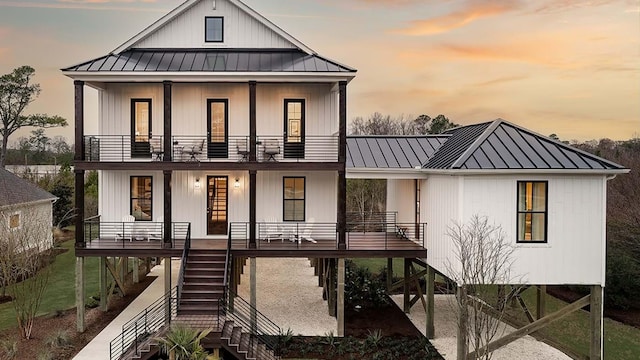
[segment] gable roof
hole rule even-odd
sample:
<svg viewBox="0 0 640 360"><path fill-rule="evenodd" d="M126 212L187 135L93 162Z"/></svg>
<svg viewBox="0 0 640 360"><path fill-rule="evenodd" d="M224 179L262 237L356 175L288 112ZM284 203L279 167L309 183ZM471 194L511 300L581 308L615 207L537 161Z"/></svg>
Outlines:
<svg viewBox="0 0 640 360"><path fill-rule="evenodd" d="M208 1L206 0L187 0L158 20L112 51L113 54L118 54L133 47L137 43L143 40L160 28L192 7L201 1ZM279 35L309 55L316 55L316 52L289 34L260 14L239 0L225 0L234 5Z"/></svg>
<svg viewBox="0 0 640 360"><path fill-rule="evenodd" d="M499 170L528 170L532 169L541 170L626 170L623 166L578 149L523 128L502 119L498 119L493 122L466 126L450 130L451 136L447 142L440 148L437 154L423 165L425 169Z"/></svg>
<svg viewBox="0 0 640 360"><path fill-rule="evenodd" d="M111 54L63 69L66 72L94 72L98 73L145 72L288 72L353 72L357 70L327 59L315 54L311 55L297 49L131 49L118 54Z"/></svg>
<svg viewBox="0 0 640 360"><path fill-rule="evenodd" d="M35 185L30 182L19 177L4 169L0 168L0 208L7 206L56 199L57 197Z"/></svg>
<svg viewBox="0 0 640 360"><path fill-rule="evenodd" d="M347 168L374 168L381 169L385 168L408 169L414 169L417 167L421 167L425 160L431 158L443 144L447 141L448 135L434 135L430 136L353 136L347 138Z"/></svg>

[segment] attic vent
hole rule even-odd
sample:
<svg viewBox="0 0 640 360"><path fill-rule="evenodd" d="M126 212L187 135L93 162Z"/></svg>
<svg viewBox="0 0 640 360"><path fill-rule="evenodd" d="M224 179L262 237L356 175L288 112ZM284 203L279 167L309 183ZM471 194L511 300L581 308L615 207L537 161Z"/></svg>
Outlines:
<svg viewBox="0 0 640 360"><path fill-rule="evenodd" d="M212 9L215 10L216 10L216 0L212 0Z"/></svg>

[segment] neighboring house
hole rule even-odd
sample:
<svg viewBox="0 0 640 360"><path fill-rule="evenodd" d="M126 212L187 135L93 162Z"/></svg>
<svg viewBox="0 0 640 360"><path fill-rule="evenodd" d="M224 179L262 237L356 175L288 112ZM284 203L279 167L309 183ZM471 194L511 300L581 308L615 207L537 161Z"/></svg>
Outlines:
<svg viewBox="0 0 640 360"><path fill-rule="evenodd" d="M83 191L76 191L76 231L78 330L84 331L84 257L100 257L102 267L120 283L121 277L109 257L174 257L183 259L172 321L194 321L201 326L214 315L223 340L216 342L230 351L245 351L227 331L229 317L245 332L265 330L255 326L264 321L255 310L255 281L250 286L252 295L245 314L236 314L246 307L233 306L241 266L248 257L252 276L256 274L256 257L292 257L313 258L327 294L330 313L336 316L339 336L344 334L344 258L404 258L407 270L412 260L447 274L442 265L451 255L444 232L447 226L477 213L494 218L521 247L522 269L530 283L604 284L604 191L607 177L625 171L622 167L532 133L503 121L467 126L436 136L408 137L347 137L347 86L357 71L320 55L238 0L188 0L105 56L61 70L75 82L75 188L84 189L84 171L99 170L99 218L83 221ZM374 224L346 224L346 177L389 179L388 210L394 211ZM99 90L98 133L84 133L84 89L86 85ZM575 258L575 268L568 272L541 264L575 252L579 242L585 258ZM125 352L133 336L124 329L122 337L112 343L112 354ZM544 207L533 210L526 206L517 207L517 197L544 201ZM409 303L409 272L405 272L405 311ZM154 332L144 316L144 332ZM102 286L100 299L107 299L106 287ZM167 293L176 284L166 283ZM586 215L591 224L582 227Z"/></svg>
<svg viewBox="0 0 640 360"><path fill-rule="evenodd" d="M27 246L32 247L39 246L42 251L53 247L52 222L52 204L58 198L30 182L19 177L4 169L0 169L0 221L3 221L0 225L1 233L5 233L10 234L14 232L20 232L27 235L26 231L31 231L24 228L25 226L29 226L34 229L33 233L28 233L30 240ZM8 234L7 238L12 238ZM43 222L46 226L42 226Z"/></svg>

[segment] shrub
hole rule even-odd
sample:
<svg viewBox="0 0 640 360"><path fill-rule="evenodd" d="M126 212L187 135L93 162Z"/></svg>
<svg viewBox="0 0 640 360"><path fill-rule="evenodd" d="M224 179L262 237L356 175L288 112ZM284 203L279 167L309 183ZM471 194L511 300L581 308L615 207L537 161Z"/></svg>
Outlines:
<svg viewBox="0 0 640 360"><path fill-rule="evenodd" d="M45 342L47 345L53 348L64 348L71 345L71 340L68 331L59 329L48 337Z"/></svg>
<svg viewBox="0 0 640 360"><path fill-rule="evenodd" d="M375 276L366 268L356 266L352 261L346 261L345 291L345 301L348 306L352 306L366 304L370 304L374 306L380 306L388 303L388 298L386 292L386 285L379 278Z"/></svg>
<svg viewBox="0 0 640 360"><path fill-rule="evenodd" d="M636 299L640 296L640 266L636 260L625 250L615 247L611 247L607 254L606 285L605 298L605 302L608 307L614 307L623 309L627 309L635 304Z"/></svg>
<svg viewBox="0 0 640 360"><path fill-rule="evenodd" d="M13 359L17 357L16 356L18 352L18 346L17 341L13 340L5 339L1 341L0 342L0 351L4 354L3 358L9 359Z"/></svg>

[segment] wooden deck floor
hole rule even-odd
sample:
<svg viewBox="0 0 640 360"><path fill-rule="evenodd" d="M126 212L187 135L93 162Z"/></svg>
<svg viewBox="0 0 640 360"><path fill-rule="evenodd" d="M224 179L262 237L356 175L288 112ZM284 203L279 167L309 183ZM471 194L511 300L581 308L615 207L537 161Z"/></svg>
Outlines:
<svg viewBox="0 0 640 360"><path fill-rule="evenodd" d="M256 248L250 248L248 240L242 239L232 240L232 252L234 256L259 257L345 257L349 258L360 257L426 257L427 250L419 242L409 239L396 237L393 233L383 233L379 232L363 233L347 232L346 249L338 249L336 239L315 239L316 243L304 240L299 242L286 239L269 241L260 239L256 243ZM137 241L106 239L95 239L83 248L76 248L76 255L81 256L167 256L178 257L182 255L184 240L175 241L172 248L164 248L161 241L153 241L135 240ZM198 239L191 239L192 248L207 249L226 249L228 240Z"/></svg>

